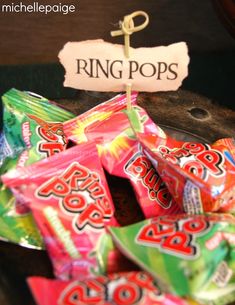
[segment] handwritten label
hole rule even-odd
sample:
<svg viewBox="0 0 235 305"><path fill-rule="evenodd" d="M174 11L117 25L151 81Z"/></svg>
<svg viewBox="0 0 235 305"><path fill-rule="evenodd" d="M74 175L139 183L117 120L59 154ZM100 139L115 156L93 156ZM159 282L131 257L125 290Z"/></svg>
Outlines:
<svg viewBox="0 0 235 305"><path fill-rule="evenodd" d="M60 52L59 57L60 61L64 67L66 72L65 77L64 86L83 90L106 91L112 91L116 92L125 91L125 87L128 82L132 85L132 90L151 92L177 90L181 85L183 80L188 74L188 68L189 60L188 51L186 43L182 42L177 43L166 46L147 48L130 48L130 58L125 57L123 45L112 44L101 40L89 40L80 42L68 42Z"/></svg>

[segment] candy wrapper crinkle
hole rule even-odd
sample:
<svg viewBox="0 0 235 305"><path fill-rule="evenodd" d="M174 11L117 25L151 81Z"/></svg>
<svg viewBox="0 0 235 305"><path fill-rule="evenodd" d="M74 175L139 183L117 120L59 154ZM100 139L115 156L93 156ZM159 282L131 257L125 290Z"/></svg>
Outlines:
<svg viewBox="0 0 235 305"><path fill-rule="evenodd" d="M117 254L112 253L112 242L105 229L108 224L117 225L114 215L114 208L103 170L100 163L95 145L89 142L70 148L65 151L35 163L33 165L12 170L2 177L5 184L13 190L16 197L20 196L30 207L41 232L44 238L45 245L52 260L56 277L63 279L70 279L72 278L81 279L98 274L102 274L106 271L108 263L114 263L107 258Z"/></svg>
<svg viewBox="0 0 235 305"><path fill-rule="evenodd" d="M204 304L213 304L217 305L227 304L235 300L235 220L233 216L224 214L190 215L184 214L182 215L171 215L158 217L140 222L126 227L118 228L111 227L110 231L116 244L123 253L146 271L152 274L157 280L162 290L183 297L190 297Z"/></svg>
<svg viewBox="0 0 235 305"><path fill-rule="evenodd" d="M129 113L129 119L137 137L143 147L146 154L150 159L163 180L166 184L173 197L178 204L185 212L193 214L212 211L233 212L235 208L235 142L233 138L219 140L213 144L178 141L168 136L160 127L155 124L147 114L145 110L137 106L133 106ZM143 124L141 120L143 116L148 118Z"/></svg>
<svg viewBox="0 0 235 305"><path fill-rule="evenodd" d="M149 160L143 152L130 125L127 114L127 104L126 95L122 95L103 103L71 120L63 124L65 133L68 138L77 143L89 140L96 142L101 162L103 166L109 174L123 178L128 179L133 187L137 199L144 214L148 218L158 215L171 214L176 214L182 211L172 198L168 190ZM132 93L131 98L131 104L136 106L136 93Z"/></svg>
<svg viewBox="0 0 235 305"><path fill-rule="evenodd" d="M11 169L31 164L41 159L65 149L66 143L61 122L73 118L73 114L63 109L44 98L36 95L14 89L12 89L3 95L3 130L1 136L1 143L0 160L1 164L0 173L2 175ZM11 192L6 186L0 183L0 217L1 221L0 230L0 237L5 240L19 244L23 246L35 248L43 248L43 242L28 207L16 200Z"/></svg>
<svg viewBox="0 0 235 305"><path fill-rule="evenodd" d="M56 142L55 137L57 134L57 142L60 143L59 137L62 132L60 122L71 119L75 116L68 111L51 102L47 99L34 94L20 91L16 89L11 89L2 96L3 108L3 136L6 149L5 149L7 156L13 156L17 155L24 150L34 147L35 150L42 155L47 156L47 151L53 149L40 142Z"/></svg>
<svg viewBox="0 0 235 305"><path fill-rule="evenodd" d="M38 305L110 305L189 305L189 303L178 297L161 292L156 282L148 273L139 271L137 272L127 272L112 274L105 276L100 276L93 279L87 279L82 282L76 281L67 281L69 282L55 280L51 280L39 277L32 277L28 279L28 283Z"/></svg>

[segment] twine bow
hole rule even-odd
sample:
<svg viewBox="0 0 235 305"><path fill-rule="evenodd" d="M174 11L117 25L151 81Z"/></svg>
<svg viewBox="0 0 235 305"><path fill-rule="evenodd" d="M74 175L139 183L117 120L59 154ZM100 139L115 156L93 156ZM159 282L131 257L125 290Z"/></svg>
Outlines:
<svg viewBox="0 0 235 305"><path fill-rule="evenodd" d="M125 55L128 59L130 56L130 35L134 33L135 32L141 31L143 29L148 25L149 21L149 19L148 14L143 11L136 11L129 15L125 16L124 15L124 20L119 22L120 28L120 30L112 31L111 34L112 37L123 35L124 35L124 39ZM145 17L145 21L141 24L137 26L135 26L134 21L133 19L138 16L143 16Z"/></svg>

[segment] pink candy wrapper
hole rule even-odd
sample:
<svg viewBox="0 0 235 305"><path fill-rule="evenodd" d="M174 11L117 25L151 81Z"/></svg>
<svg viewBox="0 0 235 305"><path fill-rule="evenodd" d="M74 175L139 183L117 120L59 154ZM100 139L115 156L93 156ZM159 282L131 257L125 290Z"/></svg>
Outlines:
<svg viewBox="0 0 235 305"><path fill-rule="evenodd" d="M28 204L32 210L35 219L44 238L45 244L53 263L56 277L63 279L70 279L72 278L81 279L108 271L107 268L108 259L104 262L102 259L106 259L112 255L112 244L111 240L105 231L105 226L109 224L118 225L113 216L114 212L114 208L103 170L98 157L95 145L92 143L85 143L74 147L51 157L38 162L30 166L13 170L2 177L5 184L12 189L16 196Z"/></svg>
<svg viewBox="0 0 235 305"><path fill-rule="evenodd" d="M28 283L38 305L115 305L181 305L187 305L188 303L181 298L167 294L161 293L156 282L150 275L145 272L127 272L125 273L111 274L108 276L100 276L94 279L88 279L82 282L76 281L66 281L51 280L40 277L32 277L28 279Z"/></svg>

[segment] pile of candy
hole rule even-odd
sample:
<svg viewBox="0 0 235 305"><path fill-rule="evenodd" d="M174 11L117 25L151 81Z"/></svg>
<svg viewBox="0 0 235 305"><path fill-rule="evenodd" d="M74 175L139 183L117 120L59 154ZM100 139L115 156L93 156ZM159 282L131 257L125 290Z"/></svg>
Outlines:
<svg viewBox="0 0 235 305"><path fill-rule="evenodd" d="M0 154L1 170L0 235L2 239L32 248L46 248L53 265L56 280L33 276L28 279L28 284L38 305L116 304L120 305L149 304L171 305L204 304L224 305L235 301L235 219L232 214L235 208L235 139L222 139L211 145L202 143L175 141L153 122L145 110L136 105L137 93L131 94L131 108L127 108L126 95L119 95L76 117L71 113L41 97L12 89L3 96L4 126L1 137L2 144ZM104 169L111 175L127 179L133 187L138 202L146 219L141 222L121 227L115 216L115 208L105 175Z"/></svg>

